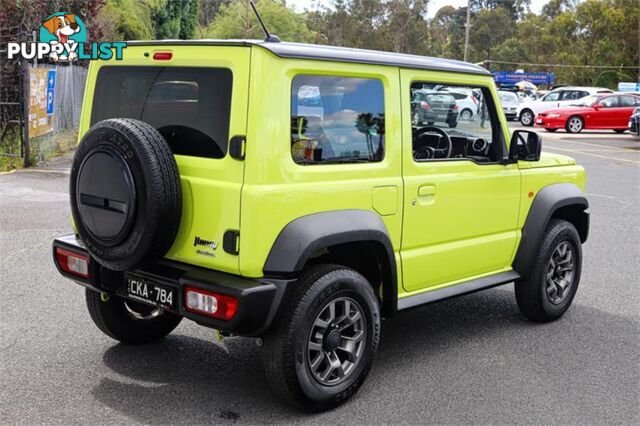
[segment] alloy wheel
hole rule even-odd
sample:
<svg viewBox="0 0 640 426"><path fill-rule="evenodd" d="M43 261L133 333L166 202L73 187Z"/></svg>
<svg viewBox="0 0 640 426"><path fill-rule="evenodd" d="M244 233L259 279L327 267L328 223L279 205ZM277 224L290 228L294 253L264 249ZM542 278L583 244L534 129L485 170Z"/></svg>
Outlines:
<svg viewBox="0 0 640 426"><path fill-rule="evenodd" d="M313 324L307 343L307 354L308 366L315 380L321 384L333 386L345 381L355 370L364 353L366 342L366 324L363 309L354 299L347 297L342 297L329 301L320 312Z"/></svg>
<svg viewBox="0 0 640 426"><path fill-rule="evenodd" d="M533 116L532 115L529 111L526 111L521 114L521 124L527 126L531 124L533 120Z"/></svg>
<svg viewBox="0 0 640 426"><path fill-rule="evenodd" d="M583 123L581 119L577 117L572 117L569 121L568 125L569 129L572 133L577 133L581 131L583 126Z"/></svg>
<svg viewBox="0 0 640 426"><path fill-rule="evenodd" d="M555 249L552 254L548 264L546 278L546 293L549 300L552 304L559 304L565 301L567 297L571 292L575 270L575 260L574 250L569 242L563 240Z"/></svg>

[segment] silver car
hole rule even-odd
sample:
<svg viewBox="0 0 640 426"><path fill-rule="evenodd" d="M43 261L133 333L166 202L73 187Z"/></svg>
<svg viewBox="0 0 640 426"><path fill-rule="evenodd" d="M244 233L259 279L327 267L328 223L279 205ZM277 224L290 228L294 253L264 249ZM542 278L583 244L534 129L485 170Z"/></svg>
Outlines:
<svg viewBox="0 0 640 426"><path fill-rule="evenodd" d="M517 110L520 102L518 97L515 93L508 91L498 91L498 96L504 113L508 121L517 118Z"/></svg>

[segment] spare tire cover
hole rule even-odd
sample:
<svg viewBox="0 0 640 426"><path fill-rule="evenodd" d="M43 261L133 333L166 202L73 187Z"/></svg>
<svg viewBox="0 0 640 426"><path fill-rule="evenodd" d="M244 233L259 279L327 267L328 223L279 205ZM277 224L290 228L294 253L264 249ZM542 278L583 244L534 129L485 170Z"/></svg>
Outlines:
<svg viewBox="0 0 640 426"><path fill-rule="evenodd" d="M173 244L180 224L182 205L182 196L178 168L169 145L159 132L146 122L130 119L110 119L96 123L83 137L74 156L70 179L70 193L71 209L77 232L92 256L101 264L110 269L120 271L127 270L161 259Z"/></svg>

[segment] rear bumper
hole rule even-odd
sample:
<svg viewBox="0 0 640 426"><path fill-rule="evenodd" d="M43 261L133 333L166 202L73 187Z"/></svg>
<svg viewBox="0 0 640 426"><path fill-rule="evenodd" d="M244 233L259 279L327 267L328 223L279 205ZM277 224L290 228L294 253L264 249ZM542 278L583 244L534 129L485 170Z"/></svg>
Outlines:
<svg viewBox="0 0 640 426"><path fill-rule="evenodd" d="M228 333L246 336L255 336L264 333L272 324L289 285L296 281L292 279L264 278L252 279L167 260L163 260L152 265L129 272L160 284L174 288L178 297L175 313L192 320L201 325L217 329ZM63 271L55 260L55 249L59 247L89 257L88 251L74 235L57 238L53 241L53 255L56 266L61 274L77 283L95 291L127 298L125 277L123 272L110 271L92 259L89 263L89 278L85 279ZM235 297L238 301L236 314L229 320L223 320L193 313L186 310L184 306L184 286L195 287L215 293Z"/></svg>

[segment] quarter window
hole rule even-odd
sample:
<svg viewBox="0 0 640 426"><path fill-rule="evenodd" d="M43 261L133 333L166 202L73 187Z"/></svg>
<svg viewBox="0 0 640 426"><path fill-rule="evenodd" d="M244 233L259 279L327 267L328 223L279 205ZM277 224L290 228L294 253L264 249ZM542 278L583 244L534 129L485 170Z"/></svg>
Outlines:
<svg viewBox="0 0 640 426"><path fill-rule="evenodd" d="M291 153L294 161L302 165L379 162L384 158L385 138L384 92L382 82L376 79L307 75L299 75L294 78L292 85L291 108Z"/></svg>
<svg viewBox="0 0 640 426"><path fill-rule="evenodd" d="M454 86L425 82L416 82L411 85L412 148L414 160L419 161L467 159L480 163L491 163L499 160L502 153L500 125L491 93L484 87ZM453 93L463 93L467 96L457 100Z"/></svg>

